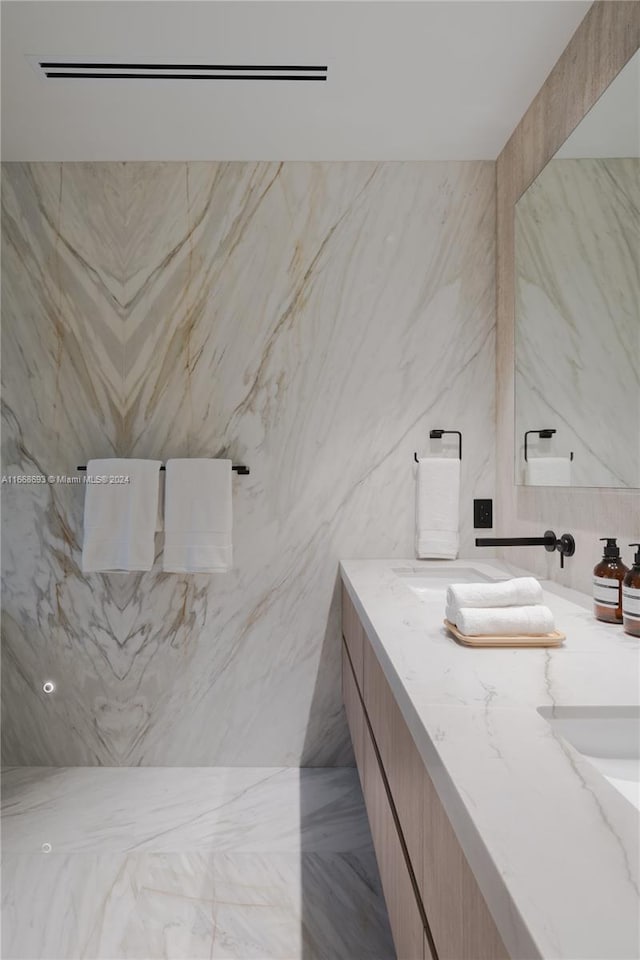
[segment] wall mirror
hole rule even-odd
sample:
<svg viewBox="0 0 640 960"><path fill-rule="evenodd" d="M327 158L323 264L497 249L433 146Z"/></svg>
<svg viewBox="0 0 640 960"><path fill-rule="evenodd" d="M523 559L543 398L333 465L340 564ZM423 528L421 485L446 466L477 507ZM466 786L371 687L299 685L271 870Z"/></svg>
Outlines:
<svg viewBox="0 0 640 960"><path fill-rule="evenodd" d="M535 485L640 488L640 50L629 62L517 202L515 212L515 419L516 483Z"/></svg>

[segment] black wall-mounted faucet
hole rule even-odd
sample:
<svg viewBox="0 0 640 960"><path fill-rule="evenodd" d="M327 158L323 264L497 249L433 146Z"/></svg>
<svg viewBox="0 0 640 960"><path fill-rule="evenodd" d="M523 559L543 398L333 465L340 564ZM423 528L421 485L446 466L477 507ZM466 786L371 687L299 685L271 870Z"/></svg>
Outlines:
<svg viewBox="0 0 640 960"><path fill-rule="evenodd" d="M564 558L573 556L575 552L575 540L571 534L565 533L558 539L554 531L547 530L543 537L476 538L475 545L479 547L537 546L544 546L548 552L560 552L560 566L564 568Z"/></svg>

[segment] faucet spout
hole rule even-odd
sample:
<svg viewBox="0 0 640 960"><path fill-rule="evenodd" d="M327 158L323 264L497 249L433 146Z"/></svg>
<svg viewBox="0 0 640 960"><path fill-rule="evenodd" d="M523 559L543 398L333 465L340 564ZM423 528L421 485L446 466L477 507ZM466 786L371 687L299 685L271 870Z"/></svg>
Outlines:
<svg viewBox="0 0 640 960"><path fill-rule="evenodd" d="M475 545L479 547L542 546L549 552L560 552L561 568L564 568L564 558L573 556L575 552L575 540L571 534L565 533L558 539L554 531L547 530L543 537L510 537L476 538Z"/></svg>
<svg viewBox="0 0 640 960"><path fill-rule="evenodd" d="M556 536L554 532L549 531L542 537L530 537L476 538L475 543L477 547L485 547L498 546L502 547L513 546L544 546L549 552L553 552L556 548Z"/></svg>

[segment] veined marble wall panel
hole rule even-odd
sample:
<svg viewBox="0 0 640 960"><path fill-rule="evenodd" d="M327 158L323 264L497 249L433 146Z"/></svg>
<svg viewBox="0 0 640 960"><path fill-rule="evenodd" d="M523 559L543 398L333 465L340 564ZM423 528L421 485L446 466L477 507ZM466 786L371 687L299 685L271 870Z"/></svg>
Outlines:
<svg viewBox="0 0 640 960"><path fill-rule="evenodd" d="M572 485L640 487L640 426L636 415L640 396L640 170L640 158L552 160L516 204L516 477L524 483L523 431L548 426L559 430L551 442L530 437L532 456L539 455L536 447L545 445L546 455L567 456L573 450Z"/></svg>
<svg viewBox="0 0 640 960"><path fill-rule="evenodd" d="M473 553L472 498L494 494L494 169L491 163L196 163L4 164L3 363L5 416L3 473L74 474L76 464L98 456L228 456L251 467L250 477L234 477L234 571L228 575L169 576L160 569L160 536L154 570L144 574L82 575L82 486L4 487L4 571L3 745L5 763L69 765L341 764L353 761L341 707L337 565L341 555L413 556L414 487L413 450L438 452L428 428L449 427L464 431L461 550ZM44 697L40 684L51 677L57 693Z"/></svg>

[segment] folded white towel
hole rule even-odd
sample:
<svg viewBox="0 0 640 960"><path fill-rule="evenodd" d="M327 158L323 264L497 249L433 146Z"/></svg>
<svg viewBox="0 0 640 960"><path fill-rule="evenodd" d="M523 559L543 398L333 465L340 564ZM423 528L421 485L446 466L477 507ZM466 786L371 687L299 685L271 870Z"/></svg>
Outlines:
<svg viewBox="0 0 640 960"><path fill-rule="evenodd" d="M82 567L84 572L103 571L134 571L151 570L154 560L154 539L157 520L160 460L115 459L90 460L87 464L87 478L129 476L128 483L88 482L86 487L84 515L84 539L82 557Z"/></svg>
<svg viewBox="0 0 640 960"><path fill-rule="evenodd" d="M542 603L543 593L540 583L533 577L522 577L496 583L475 583L453 584L448 587L446 598L446 617L451 623L456 623L457 612L462 608L478 608L534 605Z"/></svg>
<svg viewBox="0 0 640 960"><path fill-rule="evenodd" d="M526 484L536 486L567 486L571 484L571 460L567 457L535 457L527 460L526 467Z"/></svg>
<svg viewBox="0 0 640 960"><path fill-rule="evenodd" d="M459 547L459 514L460 460L451 458L423 458L418 461L416 480L416 553L418 558L453 559L457 558Z"/></svg>
<svg viewBox="0 0 640 960"><path fill-rule="evenodd" d="M525 635L536 636L546 634L556 630L552 612L545 605L534 605L532 606L479 608L462 608L458 610L456 624L461 633L467 636L487 635L492 636Z"/></svg>
<svg viewBox="0 0 640 960"><path fill-rule="evenodd" d="M165 540L163 560L163 569L168 572L195 573L225 572L232 568L232 477L230 460L198 459L172 459L167 462L165 488Z"/></svg>

